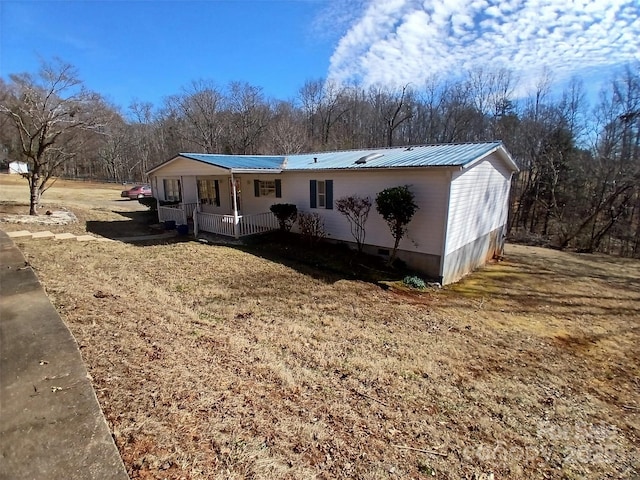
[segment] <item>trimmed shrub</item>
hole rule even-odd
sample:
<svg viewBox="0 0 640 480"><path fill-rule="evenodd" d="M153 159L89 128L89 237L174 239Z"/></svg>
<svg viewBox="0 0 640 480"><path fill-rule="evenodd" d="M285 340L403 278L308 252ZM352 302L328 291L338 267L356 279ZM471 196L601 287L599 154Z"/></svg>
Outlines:
<svg viewBox="0 0 640 480"><path fill-rule="evenodd" d="M389 260L389 264L393 263L396 257L397 251L400 241L406 233L407 225L411 220L418 208L414 201L414 194L409 190L409 186L405 185L386 189L378 193L375 201L377 210L387 223L395 241Z"/></svg>
<svg viewBox="0 0 640 480"><path fill-rule="evenodd" d="M297 218L297 208L295 204L274 204L270 206L270 211L275 215L279 222L280 230L284 232L290 231Z"/></svg>

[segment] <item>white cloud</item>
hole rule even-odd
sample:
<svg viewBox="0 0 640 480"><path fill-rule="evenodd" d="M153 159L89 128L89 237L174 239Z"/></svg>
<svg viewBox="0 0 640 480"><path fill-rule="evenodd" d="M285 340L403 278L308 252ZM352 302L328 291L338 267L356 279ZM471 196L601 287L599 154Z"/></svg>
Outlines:
<svg viewBox="0 0 640 480"><path fill-rule="evenodd" d="M422 84L434 76L445 78L459 74L466 69L508 67L520 78L531 78L548 66L558 80L562 80L581 70L606 69L638 59L640 50L640 3L634 0L455 0L444 2L440 0L369 0L364 6L361 15L353 20L346 32L340 39L331 58L328 78L340 82L359 80L365 85L380 83L389 85Z"/></svg>

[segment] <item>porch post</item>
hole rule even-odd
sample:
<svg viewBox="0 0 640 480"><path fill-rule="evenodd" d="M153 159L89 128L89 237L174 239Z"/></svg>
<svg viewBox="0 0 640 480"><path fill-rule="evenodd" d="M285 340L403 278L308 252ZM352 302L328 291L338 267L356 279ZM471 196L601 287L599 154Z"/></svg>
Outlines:
<svg viewBox="0 0 640 480"><path fill-rule="evenodd" d="M180 194L181 198L182 216L183 224L188 224L187 213L187 209L184 197L184 183L183 176L180 176Z"/></svg>
<svg viewBox="0 0 640 480"><path fill-rule="evenodd" d="M194 226L194 237L197 238L198 236L199 231L198 222L198 215L200 211L200 203L198 203L194 212L193 218Z"/></svg>
<svg viewBox="0 0 640 480"><path fill-rule="evenodd" d="M237 191L234 176L232 170L231 172L232 197L233 210L234 226L234 236L236 239L239 238L239 220L237 200Z"/></svg>

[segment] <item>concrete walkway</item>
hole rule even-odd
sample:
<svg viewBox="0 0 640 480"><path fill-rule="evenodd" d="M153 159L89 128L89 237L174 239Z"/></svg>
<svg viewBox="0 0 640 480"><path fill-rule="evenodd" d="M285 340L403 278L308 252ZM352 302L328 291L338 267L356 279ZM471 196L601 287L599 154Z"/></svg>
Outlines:
<svg viewBox="0 0 640 480"><path fill-rule="evenodd" d="M92 387L76 342L50 302L32 269L7 234L0 230L0 479L22 480L57 479L81 480L88 479L128 480L128 476L114 443Z"/></svg>
<svg viewBox="0 0 640 480"><path fill-rule="evenodd" d="M127 237L119 237L114 239L87 234L83 235L77 235L70 233L53 233L49 231L43 231L31 232L27 230L20 230L18 231L6 232L8 237L14 239L40 239L63 240L72 240L84 242L93 241L106 242L119 241L127 243L139 241L161 240L175 237L178 233L174 231L151 235L142 235Z"/></svg>

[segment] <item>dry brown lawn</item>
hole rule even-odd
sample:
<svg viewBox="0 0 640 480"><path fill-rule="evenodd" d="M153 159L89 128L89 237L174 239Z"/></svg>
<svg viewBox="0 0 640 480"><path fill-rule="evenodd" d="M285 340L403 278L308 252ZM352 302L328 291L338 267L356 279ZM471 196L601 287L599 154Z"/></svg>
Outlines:
<svg viewBox="0 0 640 480"><path fill-rule="evenodd" d="M638 261L509 245L503 262L492 264L455 285L438 291L412 294L384 290L377 285L268 259L239 249L188 242L140 246L122 243L86 243L44 240L21 240L17 242L38 275L52 301L78 341L98 397L132 479L252 479L415 478L465 479L610 478L638 478L640 471L640 265ZM70 205L83 211L83 218L120 219L117 213Z"/></svg>

